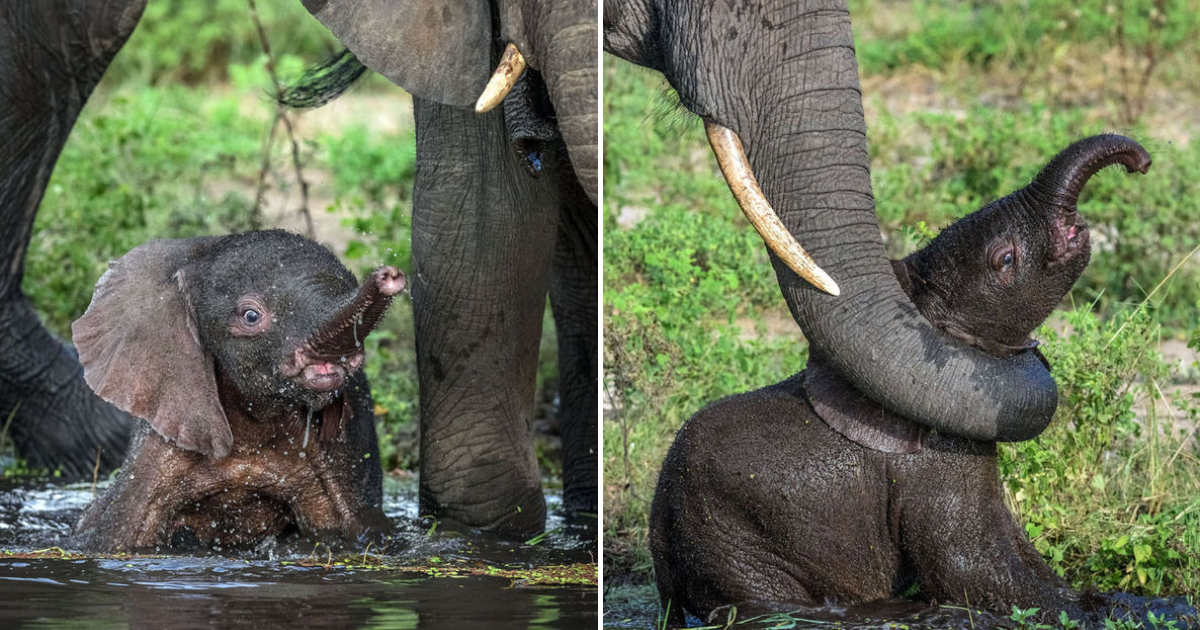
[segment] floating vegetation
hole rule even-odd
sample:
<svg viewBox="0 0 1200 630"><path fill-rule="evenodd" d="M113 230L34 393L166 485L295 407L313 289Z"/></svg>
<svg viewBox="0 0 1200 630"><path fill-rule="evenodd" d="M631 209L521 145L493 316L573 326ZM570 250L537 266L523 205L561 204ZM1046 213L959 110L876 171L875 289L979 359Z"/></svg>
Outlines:
<svg viewBox="0 0 1200 630"><path fill-rule="evenodd" d="M286 566L360 572L365 571L416 573L435 578L458 579L472 577L493 577L509 579L512 587L522 587L548 585L571 585L594 586L598 585L598 566L594 563L576 563L531 567L524 564L500 565L469 558L448 558L434 556L413 564L399 562L393 563L394 558L363 553L334 556L330 551L323 559L314 554L300 560L278 561L279 566ZM58 546L31 551L16 551L0 549L0 559L49 560L80 560L93 559L124 560L169 558L173 556L150 554L85 554L64 550Z"/></svg>

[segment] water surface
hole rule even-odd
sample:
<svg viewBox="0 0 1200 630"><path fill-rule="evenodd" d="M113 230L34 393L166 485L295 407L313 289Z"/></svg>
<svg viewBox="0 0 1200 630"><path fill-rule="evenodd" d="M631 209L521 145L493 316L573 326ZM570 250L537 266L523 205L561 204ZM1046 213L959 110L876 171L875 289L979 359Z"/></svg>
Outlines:
<svg viewBox="0 0 1200 630"><path fill-rule="evenodd" d="M597 588L580 582L580 576L594 575L595 523L567 523L561 516L561 496L548 495L549 534L534 545L492 536L442 531L417 515L415 481L390 479L385 485L385 511L395 527L389 539L334 550L310 539L266 544L252 551L142 557L80 557L71 553L70 528L92 497L91 484L57 485L40 482L0 480L0 628L359 628L388 629L491 628L521 630L597 627Z"/></svg>

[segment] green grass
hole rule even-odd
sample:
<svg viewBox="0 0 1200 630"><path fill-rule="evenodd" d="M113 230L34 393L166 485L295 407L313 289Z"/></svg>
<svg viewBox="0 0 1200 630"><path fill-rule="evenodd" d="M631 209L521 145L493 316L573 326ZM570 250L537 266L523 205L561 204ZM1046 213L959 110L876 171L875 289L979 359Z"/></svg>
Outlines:
<svg viewBox="0 0 1200 630"><path fill-rule="evenodd" d="M1010 504L1020 516L1034 545L1059 574L1075 585L1151 594L1200 593L1200 476L1195 445L1184 443L1200 413L1200 403L1193 396L1175 395L1168 368L1157 351L1163 329L1145 309L1132 308L1102 320L1084 307L1063 313L1072 330L1068 336L1045 327L1038 333L1060 389L1059 411L1050 428L1034 441L1002 445L1000 467Z"/></svg>
<svg viewBox="0 0 1200 630"><path fill-rule="evenodd" d="M865 94L874 191L889 254L900 258L947 223L1026 183L1049 158L1079 137L1102 132L1125 133L1144 143L1155 158L1149 176L1133 176L1111 168L1091 180L1079 204L1094 232L1092 262L1055 319L1066 324L1040 330L1060 388L1060 409L1050 429L1036 440L1002 448L1000 463L1008 501L1051 566L1073 584L1149 594L1200 594L1200 471L1195 441L1184 442L1200 412L1200 400L1186 392L1197 366L1175 374L1157 351L1164 339L1189 339L1200 348L1200 255L1177 267L1200 241L1200 143L1179 141L1195 135L1196 125L1177 115L1198 101L1194 71L1182 56L1198 40L1188 39L1183 53L1160 53L1146 89L1155 95L1128 121L1125 89L1112 62L1121 58L1115 20L1123 19L1127 58L1196 33L1195 16L1168 2L1166 18L1148 27L1150 2L1125 3L1123 13L1108 14L1102 3L1037 0L1020 4L860 0L851 4ZM676 100L658 74L605 57L605 183L604 230L605 386L612 406L604 421L606 575L644 583L653 571L646 542L648 510L662 458L681 424L709 401L776 382L803 367L807 347L786 312L760 240L749 228L721 179L697 120L673 107Z"/></svg>
<svg viewBox="0 0 1200 630"><path fill-rule="evenodd" d="M1084 0L1078 3L1061 0L1024 0L1020 2L958 2L951 0L851 0L859 63L864 74L877 74L918 66L943 72L965 64L975 71L1014 72L1034 78L1053 75L1067 64L1095 64L1098 55L1112 53L1112 59L1130 63L1132 69L1144 67L1148 51L1154 52L1156 69L1194 89L1197 85L1193 61L1200 53L1200 43L1195 36L1200 28L1200 18L1195 0ZM1112 84L1106 88L1116 91L1120 87Z"/></svg>

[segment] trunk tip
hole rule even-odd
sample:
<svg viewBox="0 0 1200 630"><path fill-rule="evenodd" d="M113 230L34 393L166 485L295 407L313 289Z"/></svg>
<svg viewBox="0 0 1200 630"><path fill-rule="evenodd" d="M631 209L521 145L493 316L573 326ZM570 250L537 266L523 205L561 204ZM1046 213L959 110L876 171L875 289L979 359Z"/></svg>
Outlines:
<svg viewBox="0 0 1200 630"><path fill-rule="evenodd" d="M391 266L386 266L375 269L372 273L372 276L381 294L385 296L393 296L404 290L406 283L406 279L405 274L396 268Z"/></svg>
<svg viewBox="0 0 1200 630"><path fill-rule="evenodd" d="M1152 163L1152 158L1147 150L1138 142L1130 138L1116 134L1104 134L1081 141L1077 144L1086 147L1085 151L1089 149L1101 169L1106 163L1117 162L1123 165L1128 173L1136 173L1146 174ZM1109 155L1113 156L1110 162Z"/></svg>

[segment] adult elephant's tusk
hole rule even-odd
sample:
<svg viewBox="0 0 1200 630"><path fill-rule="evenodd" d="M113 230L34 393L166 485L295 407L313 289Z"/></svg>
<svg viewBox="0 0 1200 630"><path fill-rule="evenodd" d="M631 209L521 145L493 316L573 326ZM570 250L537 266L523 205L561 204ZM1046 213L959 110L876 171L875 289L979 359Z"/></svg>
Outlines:
<svg viewBox="0 0 1200 630"><path fill-rule="evenodd" d="M766 199L751 169L741 141L734 131L718 124L706 122L705 126L707 135L721 170L733 195L744 213L771 250L790 268L813 286L834 296L840 295L840 289L834 280L818 266L787 229Z"/></svg>
<svg viewBox="0 0 1200 630"><path fill-rule="evenodd" d="M506 48L497 67L475 105L475 112L481 114L490 111L500 104L511 90L525 69L526 63L524 57L513 43L509 43Z"/></svg>

